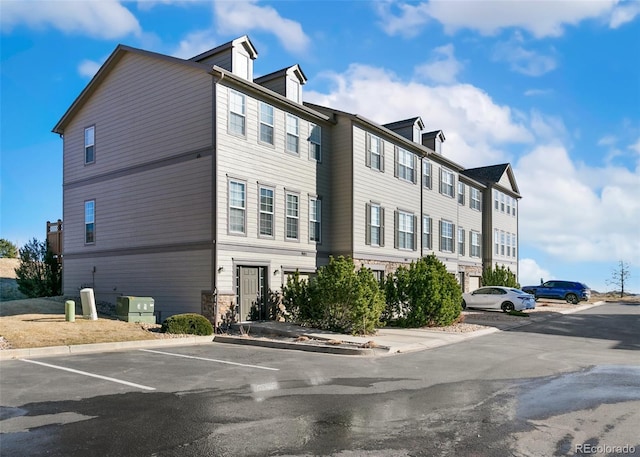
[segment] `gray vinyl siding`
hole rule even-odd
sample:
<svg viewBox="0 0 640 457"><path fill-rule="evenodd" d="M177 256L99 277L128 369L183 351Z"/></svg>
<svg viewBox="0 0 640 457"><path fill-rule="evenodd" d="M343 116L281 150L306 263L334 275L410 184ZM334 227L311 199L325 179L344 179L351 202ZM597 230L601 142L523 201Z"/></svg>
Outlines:
<svg viewBox="0 0 640 457"><path fill-rule="evenodd" d="M445 166L446 169L454 173L454 189L455 193L453 198L447 195L440 193L440 169L444 166L434 160L435 156L431 156L432 171L432 189L422 187L424 192L423 199L423 213L432 217L432 250L425 249L424 254L434 253L439 256L443 256L450 258L457 256L457 246L454 245L456 249L454 253L445 253L440 251L440 221L445 220L456 225L456 231L459 224L458 218L457 187L458 176L455 171Z"/></svg>
<svg viewBox="0 0 640 457"><path fill-rule="evenodd" d="M462 261L480 264L482 263L482 252L480 253L480 257L471 257L471 240L470 236L471 230L482 234L482 211L475 210L470 207L471 195L471 185L465 183L465 205L458 205L458 227L465 229L465 251L463 256L458 251L458 258ZM457 242L457 232L456 234L456 244ZM482 248L482 241L481 243L481 250Z"/></svg>
<svg viewBox="0 0 640 457"><path fill-rule="evenodd" d="M64 183L72 182L136 165L164 159L180 154L211 147L212 141L211 113L212 109L212 78L205 73L188 67L137 54L126 53L65 129L64 134ZM95 164L84 165L84 128L95 124Z"/></svg>

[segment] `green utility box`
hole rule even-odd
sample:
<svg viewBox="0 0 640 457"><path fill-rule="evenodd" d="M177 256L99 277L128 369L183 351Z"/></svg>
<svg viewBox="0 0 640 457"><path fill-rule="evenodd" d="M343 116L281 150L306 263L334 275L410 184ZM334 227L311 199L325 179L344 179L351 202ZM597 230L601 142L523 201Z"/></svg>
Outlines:
<svg viewBox="0 0 640 457"><path fill-rule="evenodd" d="M129 322L156 323L156 317L154 314L154 299L150 297L122 296L117 297L116 308L116 314L119 319Z"/></svg>

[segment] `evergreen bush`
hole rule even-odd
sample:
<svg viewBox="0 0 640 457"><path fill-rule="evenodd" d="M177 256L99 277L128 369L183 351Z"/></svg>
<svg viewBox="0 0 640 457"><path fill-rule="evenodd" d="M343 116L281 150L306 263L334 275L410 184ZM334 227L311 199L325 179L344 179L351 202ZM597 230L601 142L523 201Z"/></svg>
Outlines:
<svg viewBox="0 0 640 457"><path fill-rule="evenodd" d="M186 334L201 335L205 336L213 334L213 327L210 321L202 315L194 313L186 313L171 316L162 323L161 332L165 333L180 334Z"/></svg>
<svg viewBox="0 0 640 457"><path fill-rule="evenodd" d="M57 296L61 294L61 267L50 248L48 242L41 242L34 238L19 250L20 260L20 265L16 270L16 281L20 292L30 298Z"/></svg>
<svg viewBox="0 0 640 457"><path fill-rule="evenodd" d="M500 266L496 264L495 268L489 267L483 270L482 281L482 286L502 286L520 289L520 285L517 280L516 275L508 267Z"/></svg>

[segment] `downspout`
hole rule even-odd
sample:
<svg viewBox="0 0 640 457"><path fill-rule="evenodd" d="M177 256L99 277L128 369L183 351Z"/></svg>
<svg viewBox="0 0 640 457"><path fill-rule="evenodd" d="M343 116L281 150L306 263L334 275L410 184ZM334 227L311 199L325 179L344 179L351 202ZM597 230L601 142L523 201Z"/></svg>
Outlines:
<svg viewBox="0 0 640 457"><path fill-rule="evenodd" d="M224 78L224 74L215 72L218 74L213 73L212 96L212 140L213 138L211 191L212 207L211 225L212 235L212 246L211 253L212 277L211 292L213 297L214 307L214 318L214 335L217 331L219 326L218 317L219 312L217 280L218 280L218 251L217 246L218 224L218 201L217 196L218 174L218 168L217 153L218 149L217 112L217 84ZM216 71L212 69L212 72Z"/></svg>

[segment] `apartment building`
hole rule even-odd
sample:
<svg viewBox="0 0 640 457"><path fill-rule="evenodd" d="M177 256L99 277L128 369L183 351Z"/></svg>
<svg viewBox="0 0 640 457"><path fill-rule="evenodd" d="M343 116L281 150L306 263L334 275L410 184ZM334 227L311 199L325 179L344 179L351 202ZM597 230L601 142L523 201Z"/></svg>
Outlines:
<svg viewBox="0 0 640 457"><path fill-rule="evenodd" d="M63 137L64 294L75 294L80 287L93 287L98 301L114 302L119 295L154 296L159 320L180 312L201 312L211 318L234 308L242 320L249 318L251 306L270 290L279 290L294 270L311 275L332 256L349 255L359 264L371 268L379 277L426 254L435 253L459 279L464 290L477 288L483 265L498 259L517 265L517 188L509 165L499 178L497 168L467 170L447 159L440 149L445 139L443 131L428 131L419 117L381 126L359 115L303 102L303 87L308 79L297 64L254 79L254 63L258 53L248 37L244 36L187 60L119 45L52 130ZM509 213L489 208L494 191L504 194ZM493 229L506 238L493 255Z"/></svg>

